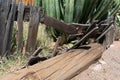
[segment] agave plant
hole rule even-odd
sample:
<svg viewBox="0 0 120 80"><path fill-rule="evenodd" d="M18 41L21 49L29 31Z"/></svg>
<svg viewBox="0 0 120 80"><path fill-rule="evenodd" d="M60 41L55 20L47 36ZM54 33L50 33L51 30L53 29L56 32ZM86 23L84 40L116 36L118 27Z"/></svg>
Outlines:
<svg viewBox="0 0 120 80"><path fill-rule="evenodd" d="M35 5L36 5L41 6L45 8L45 13L49 16L53 17L59 20L61 20L67 23L81 23L85 24L86 23L90 23L95 20L102 20L106 19L110 16L112 16L116 14L120 8L120 0L35 0ZM57 31L51 27L48 28L50 29L48 29L54 37L56 37L62 34L58 31ZM39 5L38 4L39 2Z"/></svg>
<svg viewBox="0 0 120 80"><path fill-rule="evenodd" d="M38 6L42 6L42 0L34 0L34 5L40 7Z"/></svg>
<svg viewBox="0 0 120 80"><path fill-rule="evenodd" d="M117 24L120 28L120 10L118 14L117 12Z"/></svg>

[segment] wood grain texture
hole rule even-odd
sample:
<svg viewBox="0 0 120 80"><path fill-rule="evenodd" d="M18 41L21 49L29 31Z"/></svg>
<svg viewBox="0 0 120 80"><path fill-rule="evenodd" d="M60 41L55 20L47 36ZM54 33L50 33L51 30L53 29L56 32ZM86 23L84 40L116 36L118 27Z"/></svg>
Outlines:
<svg viewBox="0 0 120 80"><path fill-rule="evenodd" d="M22 51L23 45L23 20L24 8L25 6L20 2L18 5L18 15L17 19L18 27L18 38L17 49L18 51Z"/></svg>
<svg viewBox="0 0 120 80"><path fill-rule="evenodd" d="M2 51L3 49L3 41L6 27L6 23L7 21L8 15L10 8L10 0L0 0L0 55L3 55Z"/></svg>
<svg viewBox="0 0 120 80"><path fill-rule="evenodd" d="M27 43L26 48L26 52L34 52L35 51L37 36L38 28L39 24L40 14L40 8L31 7L30 14L29 28L28 31Z"/></svg>
<svg viewBox="0 0 120 80"><path fill-rule="evenodd" d="M100 57L101 57L103 50L103 46L102 46L99 44L92 44L88 46L85 46L89 48L87 49L77 49L71 50L67 52L52 58L45 61L39 63L30 67L24 69L18 70L20 71L13 72L7 75L1 80L8 80L6 79L13 80L69 80L84 70L97 59Z"/></svg>
<svg viewBox="0 0 120 80"><path fill-rule="evenodd" d="M3 41L3 47L2 52L3 54L7 52L5 51L9 52L11 43L12 33L14 22L15 15L16 9L16 3L14 2L10 10L6 24L6 28ZM5 26L4 25L4 27L5 27Z"/></svg>

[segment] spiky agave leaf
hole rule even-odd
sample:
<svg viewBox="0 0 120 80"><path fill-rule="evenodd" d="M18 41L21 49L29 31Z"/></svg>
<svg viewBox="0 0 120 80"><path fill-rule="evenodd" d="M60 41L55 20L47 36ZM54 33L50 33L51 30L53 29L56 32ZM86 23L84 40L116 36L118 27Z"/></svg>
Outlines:
<svg viewBox="0 0 120 80"><path fill-rule="evenodd" d="M69 23L72 22L73 22L73 18L74 10L74 3L75 5L74 1L76 0L65 0L65 8L64 21Z"/></svg>
<svg viewBox="0 0 120 80"><path fill-rule="evenodd" d="M113 4L114 0L102 0L100 5L98 7L95 14L94 19L97 20L95 19L99 20L103 18L101 17L105 17L103 16L108 13L110 9ZM103 5L102 6L102 4L103 4Z"/></svg>
<svg viewBox="0 0 120 80"><path fill-rule="evenodd" d="M83 16L81 16L82 14L83 8L85 0L75 0L74 15L74 22L78 23L79 22L81 17Z"/></svg>
<svg viewBox="0 0 120 80"><path fill-rule="evenodd" d="M45 13L49 16L57 19L60 20L61 14L61 9L62 11L61 7L60 2L59 0L44 0L43 2L43 6L45 9ZM47 30L49 33L50 34L54 37L58 36L59 34L59 32L55 29L54 29L51 27L47 27Z"/></svg>
<svg viewBox="0 0 120 80"><path fill-rule="evenodd" d="M119 10L119 2L120 0L42 0L42 5L45 9L45 13L49 16L53 17L59 20L62 20L68 23L74 22L79 23L89 23L95 20L99 20L106 19L108 15L108 12L110 12L112 16L113 15ZM50 31L54 37L58 37L56 36L61 35L61 33L50 27L48 27L48 31ZM111 13L110 11L111 7L113 9ZM118 5L113 5L115 3Z"/></svg>
<svg viewBox="0 0 120 80"><path fill-rule="evenodd" d="M34 6L38 6L36 7L42 6L42 0L34 0Z"/></svg>
<svg viewBox="0 0 120 80"><path fill-rule="evenodd" d="M114 7L113 5L112 9L110 13L110 16L115 15L120 9L120 0L115 0L114 3Z"/></svg>

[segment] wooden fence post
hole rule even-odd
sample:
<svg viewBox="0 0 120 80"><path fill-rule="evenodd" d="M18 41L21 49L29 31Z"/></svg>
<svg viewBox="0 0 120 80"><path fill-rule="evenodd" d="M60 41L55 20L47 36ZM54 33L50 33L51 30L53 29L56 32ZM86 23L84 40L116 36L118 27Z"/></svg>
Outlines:
<svg viewBox="0 0 120 80"><path fill-rule="evenodd" d="M3 44L3 48L2 52L3 54L7 52L9 52L11 43L12 31L14 23L14 19L16 10L16 3L15 0L11 8L10 12L8 16L7 24L6 25L6 29L4 37L3 41L4 39Z"/></svg>
<svg viewBox="0 0 120 80"><path fill-rule="evenodd" d="M38 28L39 24L40 14L40 8L32 7L31 6L30 14L30 18L29 25L28 34L26 46L26 52L34 52L35 50L36 43L37 37Z"/></svg>
<svg viewBox="0 0 120 80"><path fill-rule="evenodd" d="M10 4L11 0L0 0L0 55L3 55L3 51L2 53L3 49L3 40L4 42L3 38L4 40L4 36L6 28L6 24L9 10L10 10Z"/></svg>
<svg viewBox="0 0 120 80"><path fill-rule="evenodd" d="M17 49L18 51L22 51L23 45L23 21L24 7L25 7L23 3L21 2L19 2L18 7L18 15L17 19L18 25L18 40Z"/></svg>

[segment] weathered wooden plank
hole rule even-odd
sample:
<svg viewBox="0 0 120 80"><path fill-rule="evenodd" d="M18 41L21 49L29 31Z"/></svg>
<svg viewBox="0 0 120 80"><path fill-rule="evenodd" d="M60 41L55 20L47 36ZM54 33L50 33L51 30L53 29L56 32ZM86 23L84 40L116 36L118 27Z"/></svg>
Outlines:
<svg viewBox="0 0 120 80"><path fill-rule="evenodd" d="M44 16L44 20L43 23L48 26L51 26L56 29L64 32L70 34L74 34L78 33L78 30L79 29L75 28L75 26L69 25L63 22L57 20L48 16Z"/></svg>
<svg viewBox="0 0 120 80"><path fill-rule="evenodd" d="M115 25L110 25L112 26L108 28L110 28L108 32L105 34L105 38L103 43L105 50L108 49L115 39Z"/></svg>
<svg viewBox="0 0 120 80"><path fill-rule="evenodd" d="M80 24L76 23L68 24L64 22L62 22L54 18L48 16L44 14L43 10L44 11L41 7L41 11L42 11L40 15L40 23L42 23L48 26L50 26L60 31L65 33L72 34L81 33L87 29L85 28L87 28L92 25L90 24ZM25 6L24 18L23 16L24 20L25 21L29 21L30 19L29 20L30 12L30 6ZM101 24L102 27L109 25L107 24ZM16 16L15 21L17 18ZM17 11L16 14L17 16Z"/></svg>
<svg viewBox="0 0 120 80"><path fill-rule="evenodd" d="M115 29L116 27L115 32L115 40L118 41L120 40L120 27L119 27L115 25L116 26Z"/></svg>
<svg viewBox="0 0 120 80"><path fill-rule="evenodd" d="M5 32L7 19L8 17L8 13L10 9L10 0L0 0L0 55L4 55L2 54L3 46L3 40Z"/></svg>
<svg viewBox="0 0 120 80"><path fill-rule="evenodd" d="M22 51L23 45L23 21L24 7L25 7L23 3L21 1L18 5L18 15L17 19L18 27L18 42L17 47L18 45L17 49L18 51Z"/></svg>
<svg viewBox="0 0 120 80"><path fill-rule="evenodd" d="M57 40L54 47L52 57L56 56L57 54L57 50L60 44L61 40L61 36L60 35L57 39Z"/></svg>
<svg viewBox="0 0 120 80"><path fill-rule="evenodd" d="M26 48L26 52L34 52L35 50L36 42L38 29L40 16L40 8L32 7L31 6L30 16L29 27L28 32L27 43Z"/></svg>
<svg viewBox="0 0 120 80"><path fill-rule="evenodd" d="M103 43L105 51L107 49L108 49L115 39L116 26L115 21L115 17L111 17L111 19L109 19L108 18L107 23L110 25L106 26L105 30L101 35L105 33L107 33L105 35L105 39L103 39ZM107 28L107 29L106 30L106 28Z"/></svg>
<svg viewBox="0 0 120 80"><path fill-rule="evenodd" d="M54 18L48 16L44 14L43 10L44 11L41 7L41 14L39 15L40 17L40 23L44 23L45 25L50 26L56 29L65 33L72 34L80 33L87 28L90 24L84 25L86 24L68 24L64 22L62 22ZM28 7L29 6L25 6L24 17L23 16L24 21L29 21L30 20L30 16L29 18L30 14L30 6ZM15 21L17 18L16 16ZM16 14L17 16L17 11Z"/></svg>
<svg viewBox="0 0 120 80"><path fill-rule="evenodd" d="M3 48L2 54L3 52L3 54L6 53L7 50L7 53L10 49L11 41L12 36L12 32L14 21L15 14L16 10L16 4L15 1L11 8L8 18L6 26L6 29L4 37Z"/></svg>
<svg viewBox="0 0 120 80"><path fill-rule="evenodd" d="M13 80L69 80L75 76L79 73L86 69L86 68L102 55L103 50L103 46L102 46L99 44L90 44L92 45L88 46L87 45L88 49L76 49L69 51L65 53L52 58L45 61L32 66L15 72L9 74L3 79L2 80L12 79Z"/></svg>

